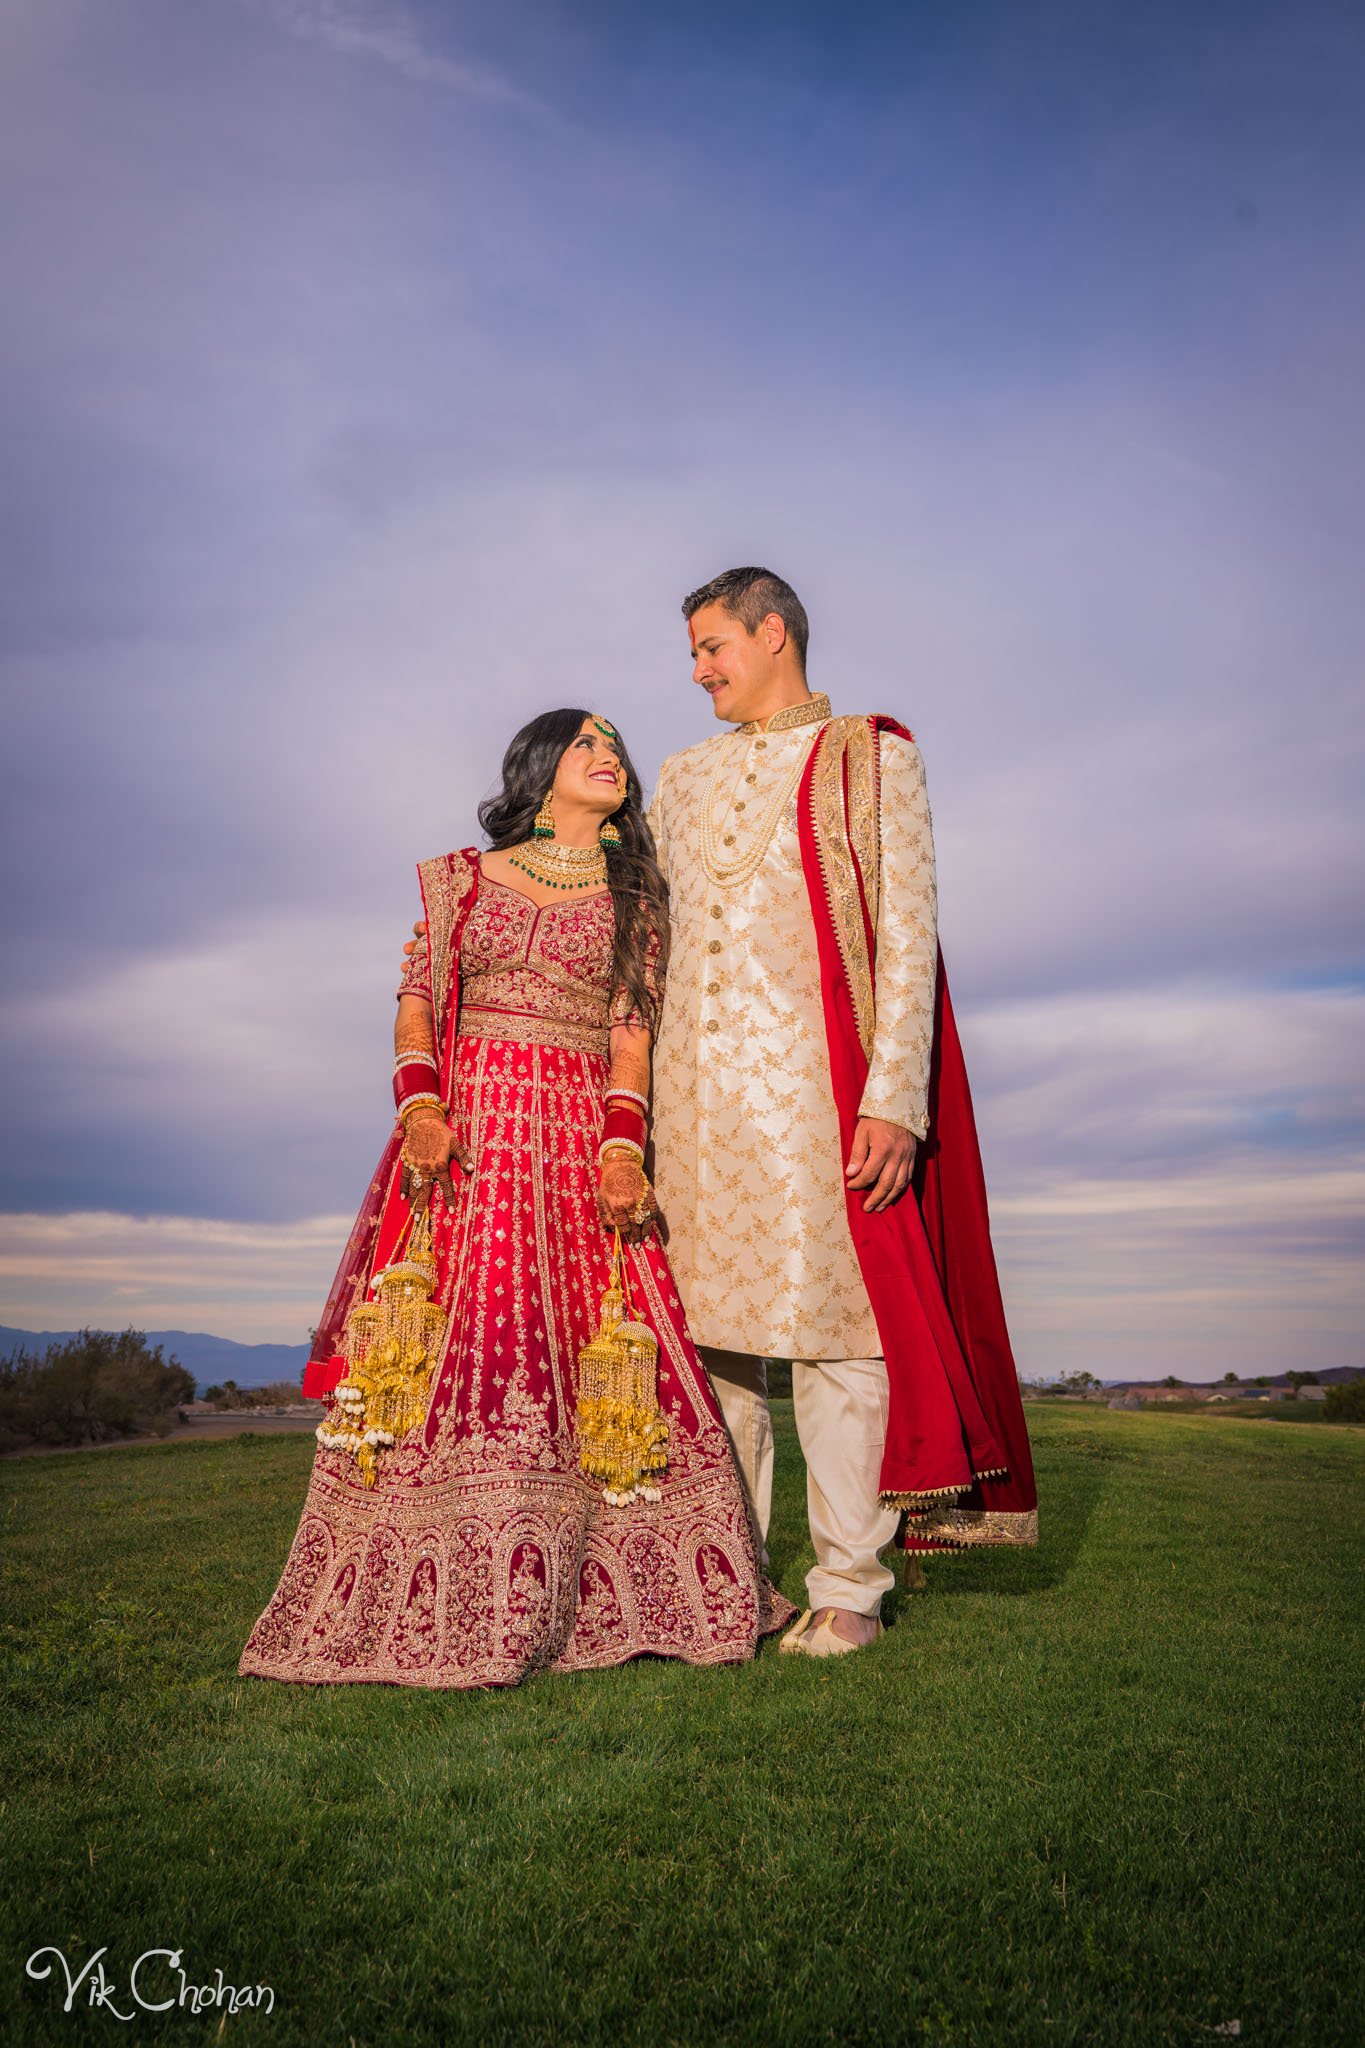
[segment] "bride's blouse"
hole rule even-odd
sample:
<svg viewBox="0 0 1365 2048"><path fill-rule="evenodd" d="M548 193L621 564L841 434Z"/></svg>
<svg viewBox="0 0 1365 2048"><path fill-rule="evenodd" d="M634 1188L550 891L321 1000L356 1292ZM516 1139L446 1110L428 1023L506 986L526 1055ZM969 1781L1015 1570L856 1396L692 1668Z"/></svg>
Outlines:
<svg viewBox="0 0 1365 2048"><path fill-rule="evenodd" d="M481 874L476 899L465 924L459 959L461 982L458 1036L547 1045L607 1056L612 1024L642 1022L623 988L613 987L611 968L615 926L610 892L539 906L519 890ZM398 993L432 1000L427 943L421 940L411 956Z"/></svg>

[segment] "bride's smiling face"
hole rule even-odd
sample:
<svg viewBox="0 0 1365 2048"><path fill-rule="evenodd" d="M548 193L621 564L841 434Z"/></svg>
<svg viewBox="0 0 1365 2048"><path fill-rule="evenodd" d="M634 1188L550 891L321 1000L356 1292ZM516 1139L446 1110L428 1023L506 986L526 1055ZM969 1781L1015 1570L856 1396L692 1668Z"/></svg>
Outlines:
<svg viewBox="0 0 1365 2048"><path fill-rule="evenodd" d="M626 798L626 778L617 740L601 729L595 720L590 717L584 721L579 733L561 755L552 788L555 806L577 806L606 816L617 810Z"/></svg>

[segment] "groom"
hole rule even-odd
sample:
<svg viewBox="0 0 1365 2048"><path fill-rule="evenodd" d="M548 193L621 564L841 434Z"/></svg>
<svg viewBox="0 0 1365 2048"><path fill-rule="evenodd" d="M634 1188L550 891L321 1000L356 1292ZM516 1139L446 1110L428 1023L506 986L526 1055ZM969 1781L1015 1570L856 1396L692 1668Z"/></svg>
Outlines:
<svg viewBox="0 0 1365 2048"><path fill-rule="evenodd" d="M690 1332L703 1351L763 1541L770 1517L773 1457L765 1361L791 1359L796 1423L805 1460L814 1569L807 1576L809 1605L783 1647L814 1656L849 1654L880 1636L879 1602L894 1580L881 1555L897 1535L917 1552L1036 1541L1036 1492L991 1248L971 1104L937 944L934 850L922 765L912 735L890 718L833 717L828 697L812 693L806 677L807 615L791 586L762 567L729 570L685 599L695 680L728 730L667 759L649 816L671 897L672 953L654 1059L655 1184Z"/></svg>
<svg viewBox="0 0 1365 2048"><path fill-rule="evenodd" d="M881 760L884 938L877 979L877 1039L850 1146L843 1150L829 1068L818 952L798 843L797 786L832 707L806 683L807 615L791 586L766 570L731 569L685 599L696 683L708 694L715 717L735 729L665 760L649 815L670 893L674 947L654 1066L656 1191L669 1227L669 1254L694 1339L702 1349L764 1539L770 1515L773 1459L765 1360L791 1359L796 1423L807 1466L810 1528L818 1562L806 1581L812 1617L795 1640L802 1649L856 1649L879 1634L878 1605L894 1578L879 1556L896 1534L898 1511L878 1501L888 1402L887 1366L846 1218L849 1191L872 1216L904 1197L925 1125L936 959L935 873L930 821L918 751L910 740L888 739Z"/></svg>
<svg viewBox="0 0 1365 2048"><path fill-rule="evenodd" d="M766 1359L791 1359L795 1416L805 1461L814 1568L806 1578L810 1606L783 1646L811 1655L847 1654L880 1635L879 1605L894 1577L881 1559L905 1511L912 1548L1036 1540L1036 1495L990 1247L974 1127L938 954L933 833L919 752L908 732L888 719L832 718L829 698L811 691L806 677L807 615L793 588L767 569L730 569L685 599L695 680L728 730L664 761L649 817L671 896L672 956L654 1064L655 1182L691 1333L704 1353L763 1538L771 1505L773 1440L766 1394ZM931 1095L945 1126L915 1181L920 1200L904 1201L930 1128Z"/></svg>

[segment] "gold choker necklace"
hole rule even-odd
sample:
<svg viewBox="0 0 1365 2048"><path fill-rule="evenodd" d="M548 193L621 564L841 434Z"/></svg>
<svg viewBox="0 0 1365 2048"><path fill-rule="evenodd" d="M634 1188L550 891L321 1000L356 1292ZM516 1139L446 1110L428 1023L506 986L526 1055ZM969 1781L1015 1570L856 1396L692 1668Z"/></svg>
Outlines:
<svg viewBox="0 0 1365 2048"><path fill-rule="evenodd" d="M608 877L606 856L601 844L581 848L533 838L508 851L509 863L543 886L560 890L578 890L592 885L603 887Z"/></svg>

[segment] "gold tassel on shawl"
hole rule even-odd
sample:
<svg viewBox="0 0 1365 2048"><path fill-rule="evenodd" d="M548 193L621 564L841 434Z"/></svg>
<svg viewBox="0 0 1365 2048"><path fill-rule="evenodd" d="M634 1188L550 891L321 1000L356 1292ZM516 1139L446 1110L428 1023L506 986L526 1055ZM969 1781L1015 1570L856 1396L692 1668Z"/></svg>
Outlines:
<svg viewBox="0 0 1365 2048"><path fill-rule="evenodd" d="M659 1502L661 1489L649 1482L667 1469L666 1440L669 1428L659 1409L657 1387L657 1341L652 1331L635 1317L620 1230L616 1231L609 1284L602 1300L598 1333L580 1350L576 1413L577 1436L582 1470L591 1478L603 1481L603 1498L609 1505L625 1507L636 1498Z"/></svg>
<svg viewBox="0 0 1365 2048"><path fill-rule="evenodd" d="M344 1346L348 1371L333 1392L335 1408L315 1434L325 1447L354 1453L366 1488L374 1486L381 1453L400 1441L424 1419L433 1371L441 1353L447 1316L431 1298L435 1271L429 1212L424 1211L418 1228L410 1238L405 1257L388 1265L371 1284L379 1287L379 1301L358 1303L347 1320Z"/></svg>

